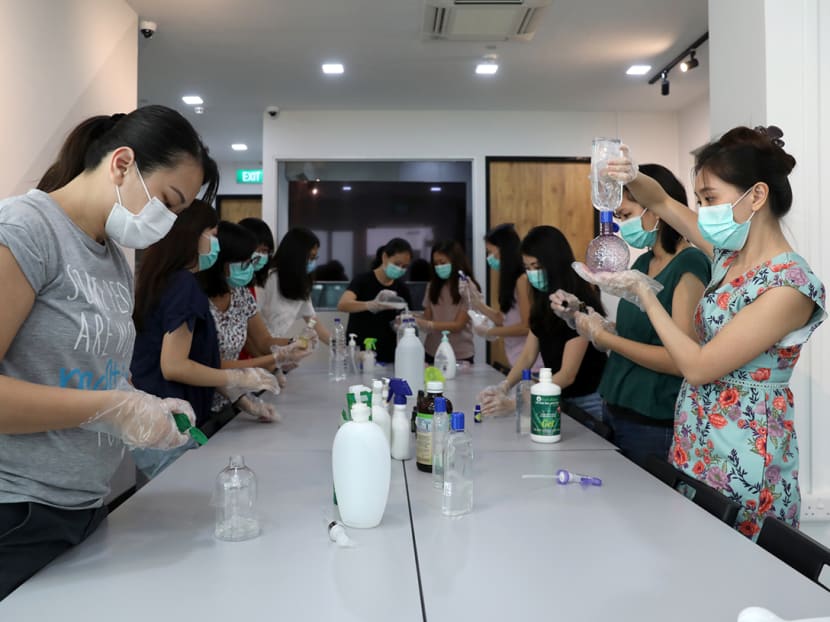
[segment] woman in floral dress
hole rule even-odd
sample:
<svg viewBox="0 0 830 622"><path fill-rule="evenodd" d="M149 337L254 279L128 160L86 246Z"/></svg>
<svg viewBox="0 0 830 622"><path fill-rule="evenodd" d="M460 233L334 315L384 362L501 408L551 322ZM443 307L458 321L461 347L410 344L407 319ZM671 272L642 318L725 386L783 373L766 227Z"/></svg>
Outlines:
<svg viewBox="0 0 830 622"><path fill-rule="evenodd" d="M775 516L797 527L799 522L798 449L794 426L794 401L788 383L804 343L825 317L825 288L802 257L793 250L781 231L780 221L793 203L788 176L796 161L784 151L779 128L738 128L705 147L698 155L695 167L695 191L700 207L698 216L667 196L660 186L645 175L637 175L637 167L627 155L609 165L608 175L623 182L641 205L650 209L713 258L713 277L696 309L694 321L699 344L674 324L639 271L593 276L603 288L639 301L685 378L676 403L673 442L669 457L675 466L742 505L736 527L745 536L756 538L765 516Z"/></svg>

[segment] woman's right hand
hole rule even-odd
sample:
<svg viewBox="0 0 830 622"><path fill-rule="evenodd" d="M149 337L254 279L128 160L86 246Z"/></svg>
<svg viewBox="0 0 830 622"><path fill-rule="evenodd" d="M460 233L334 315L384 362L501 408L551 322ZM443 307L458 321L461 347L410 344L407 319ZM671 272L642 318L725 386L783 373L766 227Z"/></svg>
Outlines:
<svg viewBox="0 0 830 622"><path fill-rule="evenodd" d="M224 370L226 374L227 381L224 386L230 389L240 389L248 391L258 391L265 390L277 394L279 393L279 387L278 382L273 374L264 369L252 367L253 368L237 368Z"/></svg>
<svg viewBox="0 0 830 622"><path fill-rule="evenodd" d="M139 390L114 390L108 392L107 404L80 427L88 430L107 433L121 439L128 447L136 448L172 449L186 444L191 437L180 432L173 417L174 413L186 414L191 424L195 426L195 414L190 404L186 401L174 398L163 399Z"/></svg>
<svg viewBox="0 0 830 622"><path fill-rule="evenodd" d="M609 160L605 170L605 174L615 180L624 184L627 184L635 180L639 171L638 166L631 157L628 145L621 145L621 157Z"/></svg>

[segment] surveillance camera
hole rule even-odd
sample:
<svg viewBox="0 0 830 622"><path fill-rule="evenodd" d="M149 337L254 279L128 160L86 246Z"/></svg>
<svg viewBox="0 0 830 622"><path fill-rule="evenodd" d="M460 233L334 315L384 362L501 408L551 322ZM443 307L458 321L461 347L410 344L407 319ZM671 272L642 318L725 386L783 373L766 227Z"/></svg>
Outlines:
<svg viewBox="0 0 830 622"><path fill-rule="evenodd" d="M146 20L140 21L139 29L144 38L148 39L152 37L155 33L157 29L157 25L156 22Z"/></svg>
<svg viewBox="0 0 830 622"><path fill-rule="evenodd" d="M279 113L280 110L278 106L269 106L265 109L269 117L273 119L277 117Z"/></svg>

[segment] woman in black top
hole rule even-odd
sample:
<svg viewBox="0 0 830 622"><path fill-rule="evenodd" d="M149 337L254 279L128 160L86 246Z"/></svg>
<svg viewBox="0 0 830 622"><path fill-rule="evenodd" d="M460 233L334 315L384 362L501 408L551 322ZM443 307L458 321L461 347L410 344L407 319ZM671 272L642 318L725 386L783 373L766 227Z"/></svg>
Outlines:
<svg viewBox="0 0 830 622"><path fill-rule="evenodd" d="M396 334L391 325L400 309L398 305L389 302L390 297L401 297L410 308L412 304L409 290L402 279L412 259L412 248L406 240L399 238L394 238L387 243L380 254L381 262L375 269L355 277L341 297L337 307L338 311L350 313L346 332L357 334L357 344L362 344L364 339L370 337L376 338L376 361L386 363L393 362L396 345Z"/></svg>
<svg viewBox="0 0 830 622"><path fill-rule="evenodd" d="M596 391L606 360L606 355L595 349L588 339L581 337L550 309L549 295L559 289L578 288L580 299L600 313L604 313L598 292L575 274L571 267L574 257L571 247L561 231L551 226L539 226L532 229L522 241L521 250L524 267L532 290L532 303L530 315L530 330L526 339L524 349L505 380L497 386L485 389L479 397L485 415L499 414L516 407L508 392L521 378L522 370L530 368L540 353L545 366L552 370L554 383L561 387L563 398L580 407L601 421L601 400Z"/></svg>

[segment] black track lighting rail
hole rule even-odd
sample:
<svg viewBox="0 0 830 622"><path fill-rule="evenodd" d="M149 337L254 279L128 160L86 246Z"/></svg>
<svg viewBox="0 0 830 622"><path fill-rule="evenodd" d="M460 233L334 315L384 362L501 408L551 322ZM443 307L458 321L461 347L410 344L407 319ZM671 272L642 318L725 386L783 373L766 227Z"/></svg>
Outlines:
<svg viewBox="0 0 830 622"><path fill-rule="evenodd" d="M672 69L687 57L689 56L692 51L697 49L701 45L709 39L709 33L707 31L668 63L660 69L649 79L648 84L650 85L655 83L659 80L664 79Z"/></svg>

